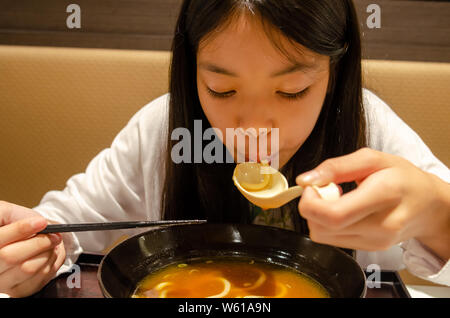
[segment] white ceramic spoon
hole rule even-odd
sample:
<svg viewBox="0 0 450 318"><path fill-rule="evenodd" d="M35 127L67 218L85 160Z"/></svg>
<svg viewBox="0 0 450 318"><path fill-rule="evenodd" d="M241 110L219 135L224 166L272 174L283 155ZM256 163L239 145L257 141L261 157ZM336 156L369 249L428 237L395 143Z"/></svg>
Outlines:
<svg viewBox="0 0 450 318"><path fill-rule="evenodd" d="M264 166L263 169L268 169L263 173L271 173L271 178L267 186L260 190L247 190L241 183L247 182L242 178L245 178L244 174L253 174L252 179L260 177L263 179L263 174L259 171L260 175L255 175L255 163L241 163L236 166L233 175L233 180L235 185L244 196L246 198L252 203L264 209L270 209L277 208L284 205L294 199L302 195L304 188L299 186L288 187L288 183L284 175L269 166ZM330 183L329 185L322 187L313 186L322 198L326 200L334 200L340 198L340 191L336 184Z"/></svg>

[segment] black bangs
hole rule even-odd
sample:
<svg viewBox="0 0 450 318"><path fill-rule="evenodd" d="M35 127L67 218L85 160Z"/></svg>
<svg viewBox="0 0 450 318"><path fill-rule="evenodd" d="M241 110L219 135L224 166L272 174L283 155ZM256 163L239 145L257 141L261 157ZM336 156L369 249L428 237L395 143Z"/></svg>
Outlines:
<svg viewBox="0 0 450 318"><path fill-rule="evenodd" d="M303 54L302 46L318 54L330 56L333 61L345 54L348 47L348 40L346 36L347 22L342 12L346 10L343 1L337 1L333 6L327 5L328 1L302 1L302 5L296 5L299 1L289 0L270 1L252 0L233 0L229 1L190 1L187 17L193 17L186 19L186 25L188 40L195 55L201 42L218 33L237 20L240 16L245 15L250 18L259 19L268 37L277 49L291 61L295 61L282 42L282 35L301 54ZM331 22L335 28L328 27ZM221 11L220 17L216 14ZM324 24L324 19L328 22ZM315 12L320 12L320 15Z"/></svg>

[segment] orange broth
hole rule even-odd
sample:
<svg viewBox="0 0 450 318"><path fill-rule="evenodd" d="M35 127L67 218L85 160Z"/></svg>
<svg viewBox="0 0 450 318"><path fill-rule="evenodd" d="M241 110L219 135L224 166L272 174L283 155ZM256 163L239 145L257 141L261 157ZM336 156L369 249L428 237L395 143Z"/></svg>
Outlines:
<svg viewBox="0 0 450 318"><path fill-rule="evenodd" d="M259 297L278 298L323 298L330 297L327 291L318 283L305 275L280 265L271 264L252 260L204 259L183 263L173 264L149 275L140 282L132 297L137 298L252 298Z"/></svg>

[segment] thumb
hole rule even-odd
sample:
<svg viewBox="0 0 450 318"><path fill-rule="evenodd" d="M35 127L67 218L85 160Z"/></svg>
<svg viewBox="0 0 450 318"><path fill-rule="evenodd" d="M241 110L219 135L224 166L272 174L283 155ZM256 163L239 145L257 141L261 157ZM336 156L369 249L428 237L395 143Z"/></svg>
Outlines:
<svg viewBox="0 0 450 318"><path fill-rule="evenodd" d="M363 148L351 154L335 158L329 159L325 161L311 171L299 175L296 179L297 184L304 187L310 185L324 186L332 182L337 184L356 181L359 182L368 176L378 171L389 167L393 165L394 157L390 155L367 148Z"/></svg>
<svg viewBox="0 0 450 318"><path fill-rule="evenodd" d="M35 211L31 209L8 202L0 201L0 226L8 225L22 219L31 218L41 219L40 223L45 223L45 218Z"/></svg>

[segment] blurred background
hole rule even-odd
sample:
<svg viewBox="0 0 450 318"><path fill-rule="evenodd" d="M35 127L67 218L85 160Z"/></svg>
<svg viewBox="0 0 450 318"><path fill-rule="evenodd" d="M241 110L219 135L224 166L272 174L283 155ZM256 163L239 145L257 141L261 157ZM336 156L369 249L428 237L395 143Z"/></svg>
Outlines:
<svg viewBox="0 0 450 318"><path fill-rule="evenodd" d="M75 1L53 0L0 0L0 44L100 48L149 50L170 50L171 39L181 0L81 0ZM364 57L372 59L385 59L419 61L450 62L450 1L380 0L354 0L360 19L363 35ZM65 23L67 17L66 8L74 2L81 7L81 29L68 30ZM369 15L366 11L369 4L378 4L382 12L380 29L369 29L365 22Z"/></svg>

